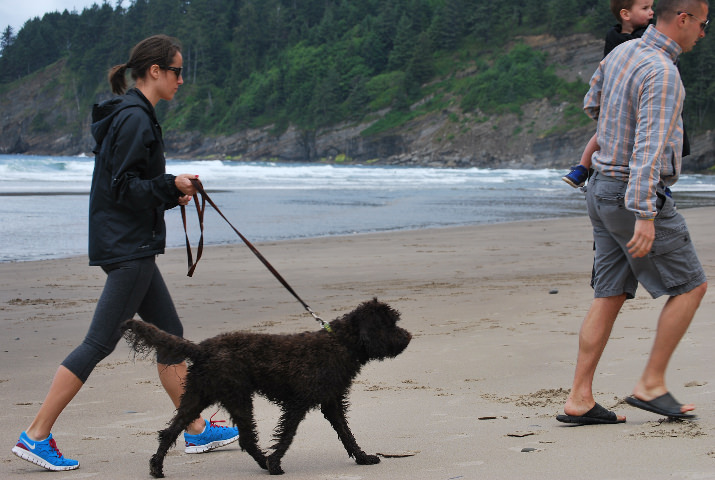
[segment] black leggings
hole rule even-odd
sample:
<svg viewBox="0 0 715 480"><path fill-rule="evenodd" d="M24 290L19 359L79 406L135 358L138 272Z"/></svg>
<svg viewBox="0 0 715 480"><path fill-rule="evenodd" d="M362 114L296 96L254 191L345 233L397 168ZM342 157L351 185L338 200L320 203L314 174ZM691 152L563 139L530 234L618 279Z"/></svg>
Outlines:
<svg viewBox="0 0 715 480"><path fill-rule="evenodd" d="M120 325L126 320L130 319L137 313L144 320L173 335L183 336L183 328L167 288L152 256L144 258L102 266L108 277L99 300L90 326L83 343L68 355L61 364L68 369L84 383L96 365L113 351L121 338ZM157 362L169 365L179 363L184 359L157 358Z"/></svg>

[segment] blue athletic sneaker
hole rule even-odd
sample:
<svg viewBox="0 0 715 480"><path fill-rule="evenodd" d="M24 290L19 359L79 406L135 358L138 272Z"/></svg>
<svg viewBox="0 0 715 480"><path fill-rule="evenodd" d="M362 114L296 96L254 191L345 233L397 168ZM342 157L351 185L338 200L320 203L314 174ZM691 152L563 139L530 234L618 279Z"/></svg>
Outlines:
<svg viewBox="0 0 715 480"><path fill-rule="evenodd" d="M239 437L239 433L237 427L228 427L216 425L216 422L209 422L209 420L205 420L206 425L204 430L201 434L195 435L184 433L185 445L185 453L201 453L222 447L236 441Z"/></svg>
<svg viewBox="0 0 715 480"><path fill-rule="evenodd" d="M561 179L573 187L578 188L583 186L588 178L589 172L590 171L580 164L575 167L571 167L571 170L569 174L566 175Z"/></svg>
<svg viewBox="0 0 715 480"><path fill-rule="evenodd" d="M23 430L16 445L12 450L14 454L23 459L38 465L48 470L57 471L71 470L79 468L79 462L71 459L65 458L58 449L56 443L51 434L45 439L41 441L35 441L30 439Z"/></svg>

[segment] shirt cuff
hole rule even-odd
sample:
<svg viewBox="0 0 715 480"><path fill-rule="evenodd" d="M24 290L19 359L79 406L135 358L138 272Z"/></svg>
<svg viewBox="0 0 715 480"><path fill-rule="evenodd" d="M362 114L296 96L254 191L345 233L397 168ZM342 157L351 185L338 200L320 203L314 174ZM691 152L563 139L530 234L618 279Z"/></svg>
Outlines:
<svg viewBox="0 0 715 480"><path fill-rule="evenodd" d="M177 176L170 174L164 174L165 180L169 189L170 194L174 197L178 199L180 197L184 196L184 193L179 190L176 186L175 180Z"/></svg>

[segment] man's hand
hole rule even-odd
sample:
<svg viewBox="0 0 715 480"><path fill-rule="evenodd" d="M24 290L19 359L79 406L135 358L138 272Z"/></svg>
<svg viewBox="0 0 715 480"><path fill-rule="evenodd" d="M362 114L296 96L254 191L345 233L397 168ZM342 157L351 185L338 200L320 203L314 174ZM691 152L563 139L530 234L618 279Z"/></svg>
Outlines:
<svg viewBox="0 0 715 480"><path fill-rule="evenodd" d="M651 250L655 235L655 228L653 220L648 220L638 219L635 223L634 234L632 238L626 246L629 250L629 253L635 258L645 257Z"/></svg>

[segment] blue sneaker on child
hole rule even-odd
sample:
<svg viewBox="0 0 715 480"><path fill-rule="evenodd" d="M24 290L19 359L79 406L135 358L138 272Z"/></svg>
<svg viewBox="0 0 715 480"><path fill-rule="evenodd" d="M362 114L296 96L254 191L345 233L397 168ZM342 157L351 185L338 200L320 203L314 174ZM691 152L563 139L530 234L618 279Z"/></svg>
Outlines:
<svg viewBox="0 0 715 480"><path fill-rule="evenodd" d="M30 439L23 430L16 445L12 450L14 454L23 459L38 465L48 470L57 471L71 470L79 468L79 462L65 457L62 454L58 449L56 443L51 434L45 439L41 441L35 441Z"/></svg>
<svg viewBox="0 0 715 480"><path fill-rule="evenodd" d="M225 446L237 440L239 436L238 428L234 427L228 427L216 425L216 423L205 420L206 424L204 430L201 434L195 435L184 433L185 445L185 453L201 453Z"/></svg>
<svg viewBox="0 0 715 480"><path fill-rule="evenodd" d="M561 179L573 187L578 188L583 186L588 178L589 174L589 170L580 164L575 167L571 167L571 170L569 174L566 175Z"/></svg>

